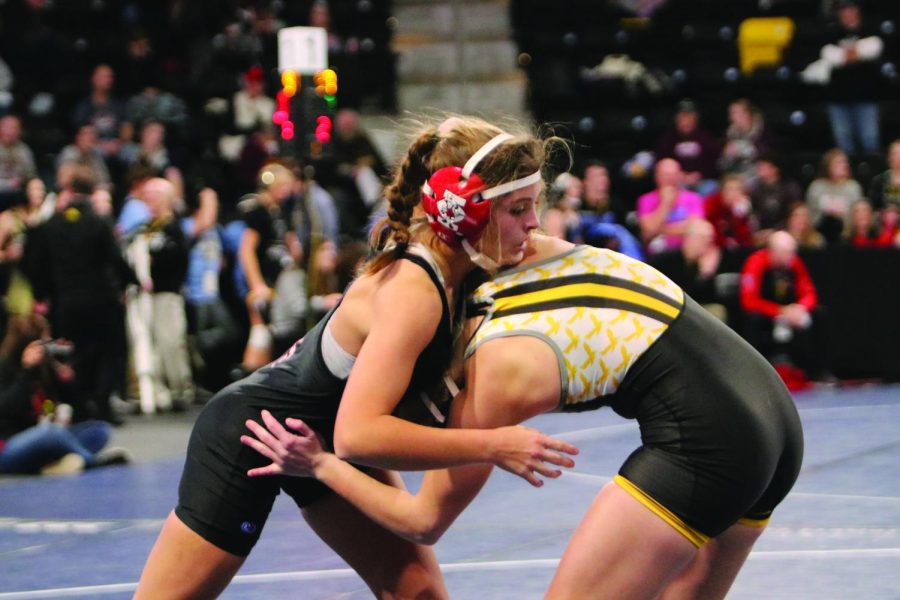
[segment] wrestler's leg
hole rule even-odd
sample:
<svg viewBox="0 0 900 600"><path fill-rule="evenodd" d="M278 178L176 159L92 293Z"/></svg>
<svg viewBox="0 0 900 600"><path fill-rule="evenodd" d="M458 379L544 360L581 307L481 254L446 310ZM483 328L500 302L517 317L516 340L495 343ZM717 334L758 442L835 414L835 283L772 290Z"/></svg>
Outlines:
<svg viewBox="0 0 900 600"><path fill-rule="evenodd" d="M217 597L229 583L244 561L243 557L226 552L201 537L187 526L172 512L168 517L144 567L135 596L135 600L202 599Z"/></svg>
<svg viewBox="0 0 900 600"><path fill-rule="evenodd" d="M245 370L252 371L271 362L272 337L265 320L260 312L259 307L252 301L249 294L246 302L249 318L250 329L243 356L242 364Z"/></svg>
<svg viewBox="0 0 900 600"><path fill-rule="evenodd" d="M696 546L618 485L610 483L601 490L573 535L565 552L545 598L557 600L612 599L628 598L632 600L656 598L666 585L697 553Z"/></svg>
<svg viewBox="0 0 900 600"><path fill-rule="evenodd" d="M432 549L402 539L372 521L338 495L330 494L303 509L304 516L315 532L359 574L377 597L383 599L406 598L428 599L448 597L437 559ZM402 488L402 482L396 473L373 470L369 474L386 483Z"/></svg>
<svg viewBox="0 0 900 600"><path fill-rule="evenodd" d="M720 535L706 543L692 562L667 586L659 600L702 599L714 600L724 598L751 551L754 544L764 530L763 526L737 524L731 527Z"/></svg>

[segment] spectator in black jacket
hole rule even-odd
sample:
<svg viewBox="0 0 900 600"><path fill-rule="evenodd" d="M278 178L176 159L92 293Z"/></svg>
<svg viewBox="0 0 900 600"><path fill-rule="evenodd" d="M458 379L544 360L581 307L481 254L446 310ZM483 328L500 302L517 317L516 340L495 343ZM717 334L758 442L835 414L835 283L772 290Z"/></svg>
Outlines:
<svg viewBox="0 0 900 600"><path fill-rule="evenodd" d="M757 222L756 243L761 246L774 231L785 227L789 209L793 204L803 201L803 191L797 182L792 180L783 178L779 160L773 155L763 155L756 161L756 175L748 184L750 198L754 217Z"/></svg>
<svg viewBox="0 0 900 600"><path fill-rule="evenodd" d="M664 158L673 158L681 164L684 174L684 186L705 197L718 189L719 172L716 164L720 150L719 144L711 133L700 126L700 115L696 106L691 100L682 100L677 107L675 117L674 128L661 137L656 147L655 156L657 160Z"/></svg>
<svg viewBox="0 0 900 600"><path fill-rule="evenodd" d="M837 0L834 4L838 21L829 29L830 43L823 48L822 57L831 67L827 94L829 98L828 111L831 127L837 146L852 156L859 153L878 154L881 150L879 129L878 84L880 79L879 62L884 44L873 25L864 21L858 0Z"/></svg>
<svg viewBox="0 0 900 600"><path fill-rule="evenodd" d="M66 186L59 192L55 214L45 223L30 231L27 238L23 260L25 271L32 283L37 311L50 314L54 331L74 344L72 364L76 374L74 413L75 422L95 417L119 424L120 418L111 410L110 395L119 377L115 370L122 365L117 359L124 322L122 295L124 285L135 278L121 255L110 224L94 212L90 197L96 185L90 168L78 165Z"/></svg>

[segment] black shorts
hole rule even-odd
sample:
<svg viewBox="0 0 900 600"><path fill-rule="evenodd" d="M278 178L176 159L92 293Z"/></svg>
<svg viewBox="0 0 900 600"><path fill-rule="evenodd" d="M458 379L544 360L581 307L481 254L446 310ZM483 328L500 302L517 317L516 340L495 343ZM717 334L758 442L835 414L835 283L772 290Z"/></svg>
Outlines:
<svg viewBox="0 0 900 600"><path fill-rule="evenodd" d="M233 385L223 390L209 402L199 416L191 435L185 464L179 488L179 500L175 512L181 521L207 541L235 555L247 556L258 539L277 495L282 489L302 508L331 493L331 489L313 478L293 477L247 477L248 469L270 465L269 460L240 442L241 435L250 433L244 424L248 418L261 423L260 411L267 408L282 423L286 417L302 418L316 431L323 434L327 445L331 443L334 423L324 419L317 419L306 416L294 405L265 401L241 392Z"/></svg>
<svg viewBox="0 0 900 600"><path fill-rule="evenodd" d="M643 445L630 455L618 473L634 486L649 498L648 507L654 501L701 536L714 537L742 519L764 522L793 486L800 470L803 451L802 427L792 398L774 369L749 344L687 297L685 310L654 345L629 370L612 406L621 415L638 420Z"/></svg>

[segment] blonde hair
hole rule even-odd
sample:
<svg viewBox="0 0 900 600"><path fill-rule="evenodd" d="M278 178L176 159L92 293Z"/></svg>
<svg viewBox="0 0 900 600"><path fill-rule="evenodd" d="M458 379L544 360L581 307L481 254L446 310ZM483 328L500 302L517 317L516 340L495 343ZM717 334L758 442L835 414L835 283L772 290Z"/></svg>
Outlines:
<svg viewBox="0 0 900 600"><path fill-rule="evenodd" d="M286 166L277 162L268 162L260 168L257 175L259 188L266 189L278 181L292 181L295 177L294 173Z"/></svg>
<svg viewBox="0 0 900 600"><path fill-rule="evenodd" d="M527 176L542 169L552 146L566 145L560 138L550 137L543 139L536 134L518 127L505 124L503 129L479 118L467 116L451 116L442 123L421 127L396 171L392 181L385 189L385 198L388 204L387 216L377 223L371 234L370 243L373 248L382 248L388 243L393 244L394 252L383 252L370 261L366 270L371 273L381 270L399 256L415 234L431 244L438 243L429 228L411 229L414 212L421 202L421 187L436 170L450 166L461 166L487 142L504 131L515 136L489 153L478 165L476 171L486 185L493 186Z"/></svg>
<svg viewBox="0 0 900 600"><path fill-rule="evenodd" d="M849 162L849 157L846 152L845 152L839 148L832 148L823 154L820 164L820 171L819 173L821 178L830 179L831 175L832 164L839 158L846 158ZM852 179L852 167L851 167L848 174L847 179Z"/></svg>

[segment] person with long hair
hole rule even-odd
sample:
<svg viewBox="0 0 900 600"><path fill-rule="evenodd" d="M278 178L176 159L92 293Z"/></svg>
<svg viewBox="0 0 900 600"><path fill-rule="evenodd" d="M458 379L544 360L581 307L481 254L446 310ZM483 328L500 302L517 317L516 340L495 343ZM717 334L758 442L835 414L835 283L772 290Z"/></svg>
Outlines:
<svg viewBox="0 0 900 600"><path fill-rule="evenodd" d="M825 247L826 241L823 235L813 226L810 208L803 202L798 201L788 207L785 223L785 229L797 242L799 247L805 249L820 249Z"/></svg>
<svg viewBox="0 0 900 600"><path fill-rule="evenodd" d="M822 156L819 177L812 181L806 192L806 202L810 209L813 223L829 244L838 242L848 220L853 203L864 197L861 185L853 176L848 156L844 151L836 148L828 151Z"/></svg>
<svg viewBox="0 0 900 600"><path fill-rule="evenodd" d="M216 596L227 586L259 538L277 493L282 489L295 500L312 529L356 570L377 597L447 597L447 593L433 551L389 532L313 479L248 477L247 471L266 465L266 460L238 440L245 422L265 409L280 419L298 415L325 440L325 445L395 490L403 483L390 469L424 469L482 462L498 465L538 484L535 471L550 477L558 473L553 465L570 466L574 447L529 429L513 427L487 431L425 427L446 422L445 407L432 401L426 391L440 381L451 358L454 336L462 317L463 280L480 265L493 268L522 260L529 232L539 225L534 207L542 190L542 171L549 142L528 133L510 134L480 119L454 117L437 126L425 127L413 141L385 194L389 205L384 232L372 234L384 246L348 288L337 306L279 359L219 392L207 403L192 432L176 507L167 519L143 571L135 598L207 598ZM432 206L436 230L412 218L421 203Z"/></svg>
<svg viewBox="0 0 900 600"><path fill-rule="evenodd" d="M22 257L27 230L47 219L43 209L46 196L46 186L40 178L34 177L26 182L20 203L0 212L0 277L0 302L8 313L26 315L32 312L34 302L30 283L19 268L19 262ZM4 287L3 281L8 277L8 285Z"/></svg>
<svg viewBox="0 0 900 600"><path fill-rule="evenodd" d="M13 316L0 345L0 474L59 474L79 472L84 469L128 462L131 454L123 448L107 448L112 426L103 421L91 420L71 424L72 408L66 401L70 399L75 372L66 360L72 349L70 341L50 338L50 325L44 317L36 314Z"/></svg>
<svg viewBox="0 0 900 600"><path fill-rule="evenodd" d="M775 150L776 145L770 133L766 127L763 113L747 99L742 98L732 102L728 108L728 126L726 130L724 144L719 158L718 165L722 174L736 173L749 177L755 176L755 165L757 158Z"/></svg>
<svg viewBox="0 0 900 600"><path fill-rule="evenodd" d="M866 199L860 199L853 204L843 237L845 243L855 248L888 247L897 245L896 241L898 226L898 206L893 204L886 206L880 213L876 213L871 203Z"/></svg>
<svg viewBox="0 0 900 600"><path fill-rule="evenodd" d="M643 442L625 461L613 481L603 487L574 532L547 593L546 599L628 599L723 598L778 504L787 495L799 473L803 450L801 425L793 400L774 369L745 340L702 308L667 277L645 264L610 250L581 246L535 233L526 244L524 260L476 288L470 296L469 328L464 339L464 389L452 400L451 427L503 427L546 412L576 412L608 406L624 418L637 419ZM483 464L427 472L417 495L382 484L321 449L317 436L302 419L282 420L263 412L264 427L251 418L242 441L272 462L249 473L254 476L313 475L386 527L411 540L434 544L484 485L492 466ZM407 438L411 454L427 454L434 444Z"/></svg>

